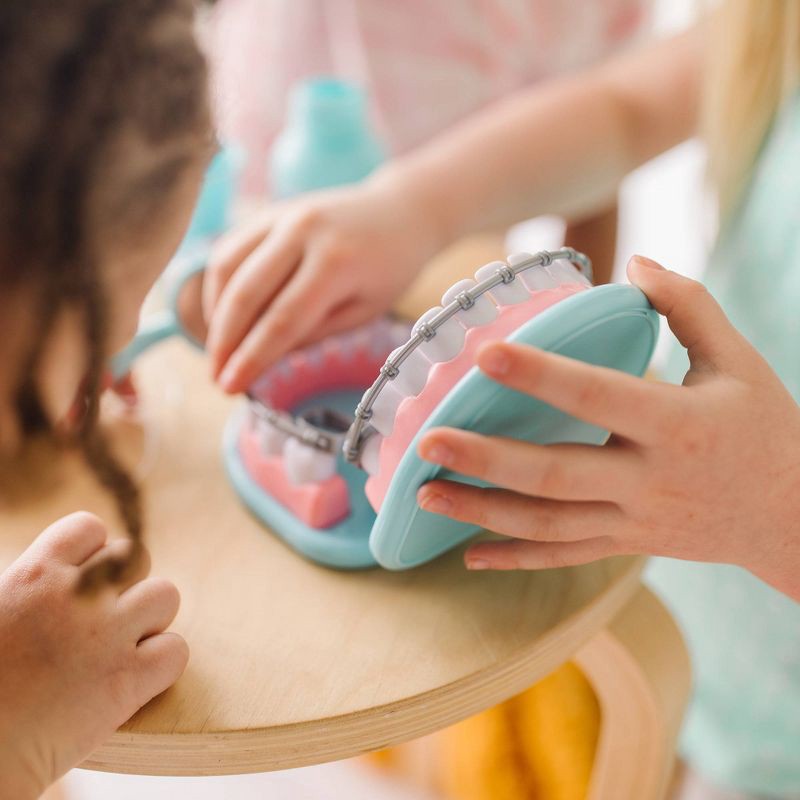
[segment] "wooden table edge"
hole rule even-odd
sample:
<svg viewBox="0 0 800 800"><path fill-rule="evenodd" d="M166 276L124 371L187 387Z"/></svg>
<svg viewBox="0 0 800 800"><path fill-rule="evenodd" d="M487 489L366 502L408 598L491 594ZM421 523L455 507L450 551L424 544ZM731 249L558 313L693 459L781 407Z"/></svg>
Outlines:
<svg viewBox="0 0 800 800"><path fill-rule="evenodd" d="M630 566L583 607L567 617L500 667L491 666L435 689L385 705L318 720L262 728L196 733L140 733L119 731L80 766L85 769L130 774L173 776L229 775L289 769L344 759L420 737L448 726L516 695L572 657L580 647L608 624L637 592L646 558L630 557Z"/></svg>

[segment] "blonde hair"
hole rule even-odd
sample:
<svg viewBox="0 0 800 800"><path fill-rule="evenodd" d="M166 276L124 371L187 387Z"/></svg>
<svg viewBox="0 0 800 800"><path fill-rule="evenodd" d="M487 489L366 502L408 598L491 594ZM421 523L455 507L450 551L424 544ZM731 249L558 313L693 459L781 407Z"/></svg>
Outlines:
<svg viewBox="0 0 800 800"><path fill-rule="evenodd" d="M709 147L709 176L718 193L722 214L729 212L736 203L750 176L761 146L774 118L787 96L796 88L800 74L800 0L725 0L715 12L712 30L711 55L707 65L703 127Z"/></svg>

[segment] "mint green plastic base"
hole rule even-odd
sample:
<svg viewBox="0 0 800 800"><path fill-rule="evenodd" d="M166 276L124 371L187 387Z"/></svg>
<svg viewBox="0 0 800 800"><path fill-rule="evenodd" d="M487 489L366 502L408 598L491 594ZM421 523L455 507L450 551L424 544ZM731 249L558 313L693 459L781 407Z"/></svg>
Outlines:
<svg viewBox="0 0 800 800"><path fill-rule="evenodd" d="M347 483L351 504L351 514L341 522L325 530L318 530L307 525L265 491L250 475L243 464L239 451L239 438L246 416L244 408L241 413L234 413L228 421L223 437L223 459L228 477L237 493L251 512L290 547L305 557L322 565L339 569L363 569L378 566L369 548L369 534L376 516L365 495L364 486L367 476L363 471L339 458L337 470ZM361 397L359 393L344 392L337 397L329 395L330 403L316 397L322 407L340 407L342 398L350 396L349 413Z"/></svg>
<svg viewBox="0 0 800 800"><path fill-rule="evenodd" d="M417 455L417 444L423 434L434 427L448 426L542 444L572 442L601 445L608 437L607 431L585 423L533 398L500 385L474 367L449 393L418 432L397 468L370 536L370 548L378 563L387 569L402 570L424 563L453 548L478 532L477 527L423 511L416 502L417 490L427 482L439 478L484 485L421 460ZM509 341L527 344L589 363L614 368L638 376L644 373L651 359L658 333L658 316L640 290L632 286L610 285L587 290L567 298L538 315L508 337Z"/></svg>

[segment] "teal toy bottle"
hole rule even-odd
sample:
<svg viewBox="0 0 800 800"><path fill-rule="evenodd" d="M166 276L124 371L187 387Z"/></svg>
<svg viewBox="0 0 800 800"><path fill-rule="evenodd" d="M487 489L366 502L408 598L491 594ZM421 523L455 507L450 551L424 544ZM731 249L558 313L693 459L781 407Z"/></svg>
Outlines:
<svg viewBox="0 0 800 800"><path fill-rule="evenodd" d="M225 232L231 224L231 214L237 191L239 178L245 161L244 151L237 145L230 144L220 149L208 167L202 189L188 230L184 242L184 246L189 246L195 243L213 239Z"/></svg>
<svg viewBox="0 0 800 800"><path fill-rule="evenodd" d="M317 189L358 182L375 169L384 160L384 148L373 130L369 120L367 99L363 90L352 83L331 78L315 78L298 83L291 92L286 125L276 140L270 160L269 175L273 195L279 199Z"/></svg>

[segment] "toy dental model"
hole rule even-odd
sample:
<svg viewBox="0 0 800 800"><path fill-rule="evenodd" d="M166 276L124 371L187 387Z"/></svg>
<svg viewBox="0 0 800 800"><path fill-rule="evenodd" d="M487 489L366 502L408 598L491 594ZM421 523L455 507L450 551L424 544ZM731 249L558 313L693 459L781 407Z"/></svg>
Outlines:
<svg viewBox="0 0 800 800"><path fill-rule="evenodd" d="M476 482L419 459L415 445L422 434L433 427L448 426L539 443L574 442L602 445L608 433L494 381L473 367L478 346L488 340L507 339L637 375L643 374L651 358L658 332L658 316L639 289L621 284L591 288L589 259L569 247L554 252L520 253L479 268L474 279L461 280L444 294L441 305L428 310L413 326L384 319L290 354L251 384L246 405L229 420L224 436L224 460L232 485L251 511L288 545L310 559L329 566L355 569L377 565L402 570L428 561L475 535L476 527L421 510L415 499L420 485L436 478ZM204 335L197 311L204 254L196 253L171 268L170 310L145 323L133 343L114 360L116 375L125 373L138 353L168 335L179 333L199 345Z"/></svg>

